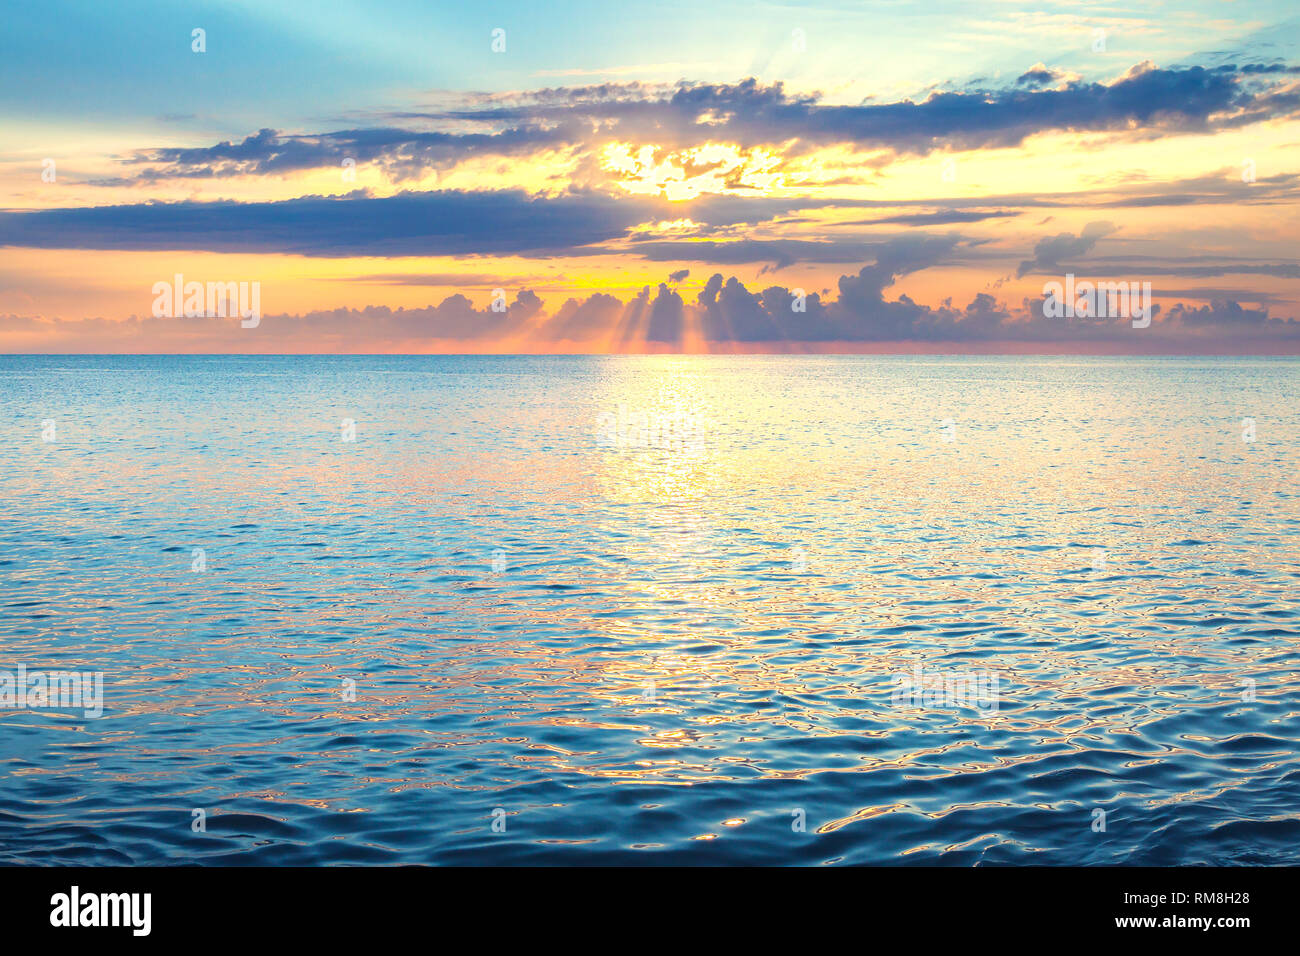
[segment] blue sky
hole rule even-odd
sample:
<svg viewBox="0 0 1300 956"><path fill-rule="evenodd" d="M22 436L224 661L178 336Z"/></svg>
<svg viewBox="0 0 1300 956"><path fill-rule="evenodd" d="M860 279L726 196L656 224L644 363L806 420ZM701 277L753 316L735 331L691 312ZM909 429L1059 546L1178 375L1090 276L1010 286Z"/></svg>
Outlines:
<svg viewBox="0 0 1300 956"><path fill-rule="evenodd" d="M1295 59L1296 31L1276 27L1297 15L1290 1L1165 3L1144 11L1132 4L1108 3L1082 7L1078 3L846 2L810 5L752 2L613 4L607 2L479 3L389 1L382 4L326 2L153 3L129 0L109 4L91 1L13 5L0 62L0 111L10 124L74 118L139 125L179 121L213 131L316 123L379 107L411 105L437 89L499 91L623 79L732 81L747 76L828 90L868 82L899 95L919 94L935 84L1013 73L1036 61L1094 77L1137 57L1168 66L1237 51ZM1107 53L1100 58L1072 35L1090 35L1092 22L1107 28ZM207 55L192 55L189 37L194 26L207 30ZM507 30L507 53L491 53L491 30ZM790 40L796 28L805 32L808 54L794 54Z"/></svg>

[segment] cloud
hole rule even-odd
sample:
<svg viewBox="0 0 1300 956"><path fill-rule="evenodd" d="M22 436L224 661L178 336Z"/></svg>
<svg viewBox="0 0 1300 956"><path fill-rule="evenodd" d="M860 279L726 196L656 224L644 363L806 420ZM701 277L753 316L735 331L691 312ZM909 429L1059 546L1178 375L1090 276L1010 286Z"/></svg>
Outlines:
<svg viewBox="0 0 1300 956"><path fill-rule="evenodd" d="M473 95L454 108L436 111L377 114L380 126L295 134L264 127L239 141L225 141L206 147L141 149L123 160L135 173L96 181L105 185L165 179L284 174L339 165L346 159L380 167L396 182L482 156L516 157L544 150L567 149L590 152L613 142L650 143L662 148L684 148L707 143L731 143L743 148L786 146L791 152L835 145L921 155L935 150L1017 146L1035 134L1049 132L1108 132L1129 136L1208 132L1300 114L1300 94L1288 84L1292 68L1275 65L1159 68L1143 62L1110 83L1090 82L1039 64L1022 73L1009 88L936 91L921 101L851 104L828 103L818 94L793 94L780 83L765 85L751 77L735 83L613 83L491 96ZM427 128L411 129L393 123L418 123Z"/></svg>
<svg viewBox="0 0 1300 956"><path fill-rule="evenodd" d="M178 202L0 212L0 246L59 249L198 250L218 252L294 254L317 257L512 256L534 257L587 256L626 252L653 261L693 260L721 264L769 262L778 267L804 261L844 264L860 261L865 253L893 241L891 237L701 241L647 239L633 229L688 210L692 225L689 234L699 236L774 220L800 210L865 205L866 201L763 197L706 196L671 206L657 197L618 197L587 191L552 197L533 197L521 190L475 191L442 190L373 197L360 192L341 197L312 196L275 202ZM609 243L626 242L617 250Z"/></svg>
<svg viewBox="0 0 1300 956"><path fill-rule="evenodd" d="M46 248L185 250L252 253L284 253L321 256L549 255L623 236L631 226L653 217L659 206L653 201L580 194L552 198L531 197L519 190L485 192L407 192L381 199L359 194L335 198L312 196L276 202L176 202L0 213L0 245Z"/></svg>
<svg viewBox="0 0 1300 956"><path fill-rule="evenodd" d="M1051 68L1039 62L1017 78L1014 86L1036 89L1056 83L1079 82L1080 77L1076 74Z"/></svg>
<svg viewBox="0 0 1300 956"><path fill-rule="evenodd" d="M224 141L208 147L155 148L138 151L125 162L146 167L129 177L97 179L95 185L117 185L174 178L209 178L252 175L278 175L328 167L342 168L344 161L378 164L395 181L416 177L431 169L443 170L476 156L512 157L579 142L583 137L581 125L571 121L545 127L530 124L492 132L426 132L387 127L347 129L308 135L288 134L266 127L238 142Z"/></svg>
<svg viewBox="0 0 1300 956"><path fill-rule="evenodd" d="M977 222L997 218L1009 218L1021 215L1022 211L1012 210L995 210L989 211L945 209L927 213L902 214L871 220L848 222L841 224L846 226L865 225L909 225L918 226L952 224Z"/></svg>
<svg viewBox="0 0 1300 956"><path fill-rule="evenodd" d="M1160 289L1153 289L1152 295L1161 298L1188 298L1200 301L1231 300L1238 302L1251 302L1259 304L1266 304L1278 301L1281 297L1275 294L1240 288L1202 288Z"/></svg>
<svg viewBox="0 0 1300 956"><path fill-rule="evenodd" d="M1133 329L1129 319L1045 319L1040 298L1014 307L982 291L963 307L921 305L903 294L891 299L887 291L898 276L921 268L943 254L941 246L912 242L837 280L838 295L826 301L818 294L776 285L754 293L736 278L713 273L691 303L664 282L653 291L649 285L628 301L603 293L566 301L552 314L532 290L520 290L504 313L476 307L464 295L451 295L438 305L406 310L378 306L263 316L257 329L242 329L238 319L182 318L54 320L12 315L0 317L0 345L12 352L233 352L292 353L461 351L468 346L515 351L605 351L611 348L632 351L679 349L693 329L708 348L774 350L869 350L898 344L962 350L1024 347L1032 350L1177 353L1187 351L1300 353L1300 321L1270 317L1266 308L1249 308L1227 298L1196 308L1179 304L1164 314L1155 306L1156 321L1146 329Z"/></svg>
<svg viewBox="0 0 1300 956"><path fill-rule="evenodd" d="M1232 275L1260 275L1291 279L1300 278L1300 261L1278 262L1262 262L1225 256L1188 255L1172 260L1149 256L1136 255L1120 259L1095 259L1088 262L1090 273L1095 276L1167 276L1187 278L1208 278Z"/></svg>
<svg viewBox="0 0 1300 956"><path fill-rule="evenodd" d="M1072 81L1052 90L1002 89L935 92L924 100L854 105L827 104L817 95L790 94L780 82L766 86L751 78L733 84L681 83L666 91L640 84L616 84L551 91L513 105L425 114L428 119L480 120L507 124L535 124L544 119L560 121L579 116L598 122L611 137L668 145L690 145L701 141L730 142L745 147L778 144L794 140L813 145L846 144L920 154L936 149L1017 145L1032 134L1051 131L1118 131L1139 128L1172 132L1205 131L1235 118L1291 115L1297 106L1259 73L1244 74L1229 66L1207 69L1199 66L1165 69L1139 64L1112 83Z"/></svg>
<svg viewBox="0 0 1300 956"><path fill-rule="evenodd" d="M541 328L542 341L559 342L584 342L593 341L624 325L625 306L617 297L604 293L595 293L584 300L569 298Z"/></svg>
<svg viewBox="0 0 1300 956"><path fill-rule="evenodd" d="M683 299L678 292L661 283L658 288L658 293L652 304L645 337L648 342L681 344L685 323Z"/></svg>
<svg viewBox="0 0 1300 956"><path fill-rule="evenodd" d="M1082 256L1090 251L1099 239L1116 231L1116 227L1111 222L1097 221L1086 225L1079 236L1064 232L1041 240L1035 246L1033 259L1021 262L1017 270L1017 278L1033 272L1055 273L1059 270L1061 260Z"/></svg>
<svg viewBox="0 0 1300 956"><path fill-rule="evenodd" d="M1169 311L1169 320L1190 327L1214 327L1223 328L1254 327L1259 328L1280 320L1270 319L1267 308L1249 309L1237 302L1224 299L1215 299L1208 305L1197 308L1187 307L1180 303Z"/></svg>

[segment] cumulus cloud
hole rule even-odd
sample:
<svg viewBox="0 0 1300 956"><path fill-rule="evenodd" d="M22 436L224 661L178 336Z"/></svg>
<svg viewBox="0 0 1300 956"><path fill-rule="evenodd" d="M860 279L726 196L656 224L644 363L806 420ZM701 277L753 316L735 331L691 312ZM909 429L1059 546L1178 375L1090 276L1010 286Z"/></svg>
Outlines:
<svg viewBox="0 0 1300 956"><path fill-rule="evenodd" d="M1197 308L1185 306L1180 303L1170 310L1169 315L1170 320L1189 327L1206 327L1229 328L1251 327L1262 328L1271 323L1283 321L1269 318L1268 308L1249 309L1237 302L1224 299L1214 299L1208 305Z"/></svg>
<svg viewBox="0 0 1300 956"><path fill-rule="evenodd" d="M1017 86L1039 87L1049 84L1055 77L1056 73L1040 62L1019 76L1016 81Z"/></svg>
<svg viewBox="0 0 1300 956"><path fill-rule="evenodd" d="M835 297L777 284L754 292L735 277L713 273L690 301L667 283L645 287L627 301L605 293L569 299L552 312L532 290L520 290L503 313L476 306L463 295L452 295L437 305L406 310L379 306L263 316L257 329L241 329L238 319L177 318L55 320L18 316L0 317L0 344L8 351L84 352L193 351L234 352L386 352L456 351L479 346L524 351L651 351L677 348L696 336L707 348L755 350L870 348L899 344L965 350L1012 345L1045 351L1089 349L1146 352L1225 351L1300 352L1300 321L1270 316L1266 307L1251 308L1226 298L1198 307L1179 304L1163 313L1157 303L1151 327L1134 330L1129 319L1062 319L1045 317L1041 298L1012 305L981 291L964 306L929 306L890 291L896 279L942 258L947 247L941 239L898 244L855 272L840 276Z"/></svg>
<svg viewBox="0 0 1300 956"><path fill-rule="evenodd" d="M1098 240L1116 231L1116 227L1110 222L1098 221L1087 224L1078 236L1064 232L1042 239L1035 245L1033 259L1021 262L1017 270L1017 277L1036 272L1054 273L1059 271L1062 260L1080 257L1091 251Z"/></svg>

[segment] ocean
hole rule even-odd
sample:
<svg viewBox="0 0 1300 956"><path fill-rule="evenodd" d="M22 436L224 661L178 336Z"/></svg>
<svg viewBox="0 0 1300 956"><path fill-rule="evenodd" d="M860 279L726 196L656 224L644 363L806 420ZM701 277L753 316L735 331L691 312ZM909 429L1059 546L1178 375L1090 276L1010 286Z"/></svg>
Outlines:
<svg viewBox="0 0 1300 956"><path fill-rule="evenodd" d="M1297 359L875 356L8 356L0 369L0 863L275 865L356 864L1300 864L1299 513L1300 363Z"/></svg>

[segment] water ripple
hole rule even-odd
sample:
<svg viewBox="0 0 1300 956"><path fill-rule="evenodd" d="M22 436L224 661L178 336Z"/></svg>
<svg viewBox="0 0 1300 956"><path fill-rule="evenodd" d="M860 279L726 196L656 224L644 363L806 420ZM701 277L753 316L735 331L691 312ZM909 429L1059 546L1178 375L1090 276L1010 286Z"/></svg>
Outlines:
<svg viewBox="0 0 1300 956"><path fill-rule="evenodd" d="M1296 450L1300 384L1294 360L935 359L810 357L620 358L0 358L0 434L10 452L0 473L1 670L104 672L103 716L67 709L0 709L0 862L268 864L512 863L993 864L1296 864L1300 817L1297 560ZM602 414L641 410L649 421L698 421L693 440L601 441ZM899 697L900 681L918 673L997 676L995 696ZM1243 444L1237 423L1248 414L1259 422L1257 442ZM59 421L58 442L40 441L42 419ZM357 441L340 441L340 419L357 420Z"/></svg>

